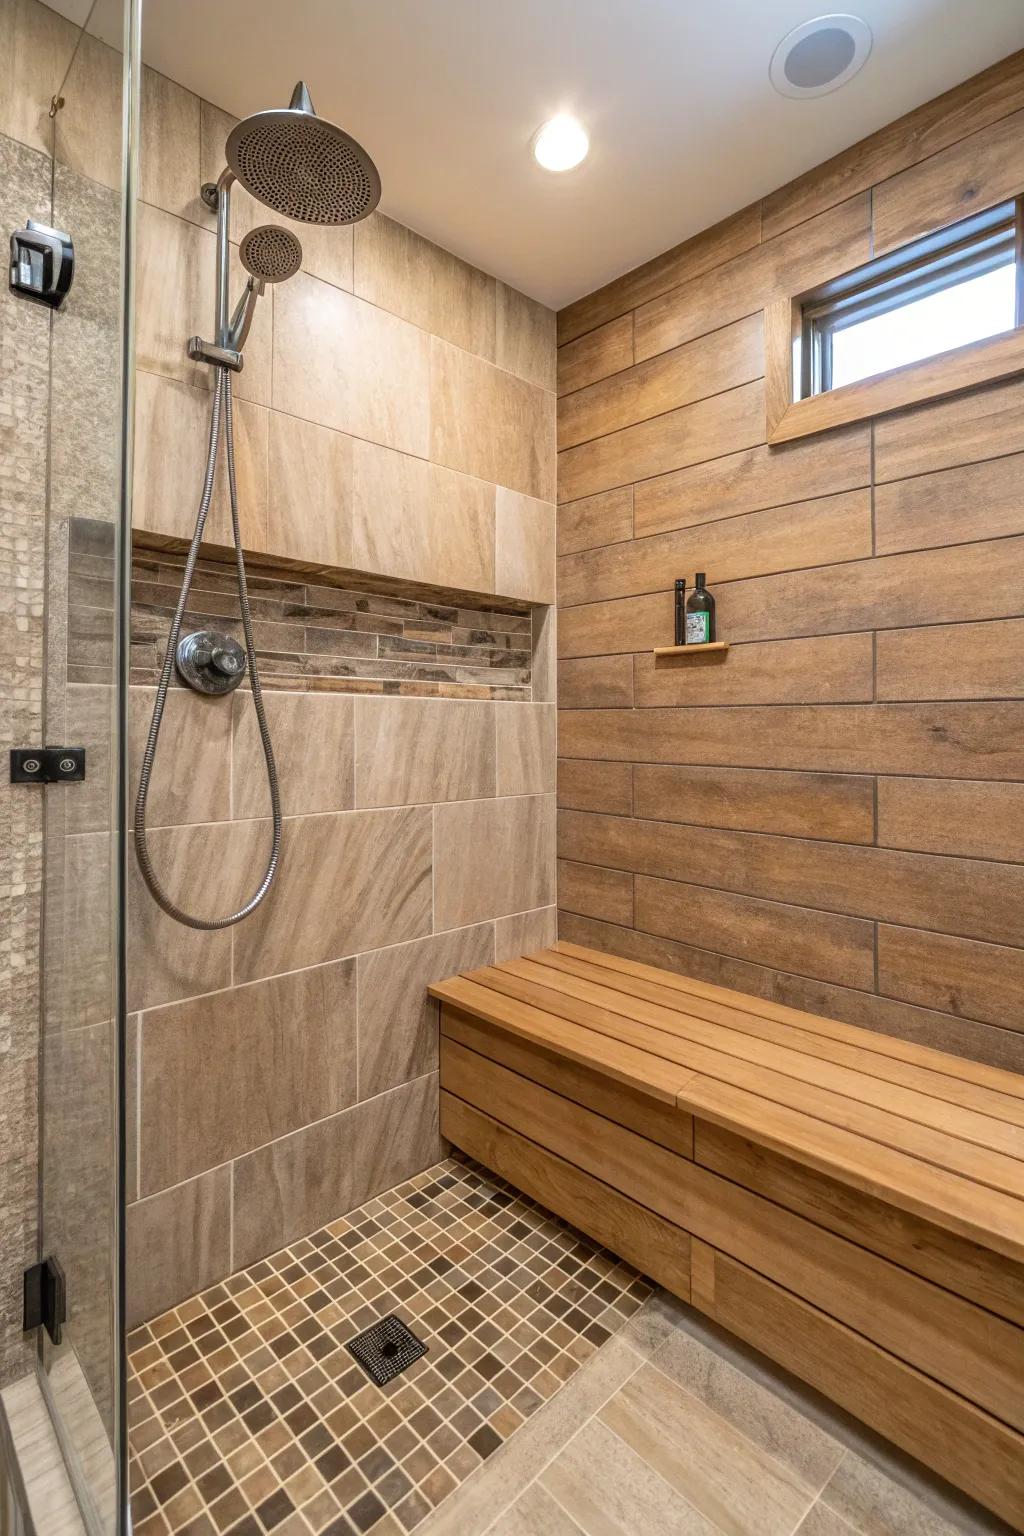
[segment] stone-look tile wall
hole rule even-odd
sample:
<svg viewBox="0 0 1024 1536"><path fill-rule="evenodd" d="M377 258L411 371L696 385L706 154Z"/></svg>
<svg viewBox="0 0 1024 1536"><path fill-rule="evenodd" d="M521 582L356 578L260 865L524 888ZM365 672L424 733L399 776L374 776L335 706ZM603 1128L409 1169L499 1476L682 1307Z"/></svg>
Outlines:
<svg viewBox="0 0 1024 1536"><path fill-rule="evenodd" d="M89 519L112 567L114 521L118 511L120 131L113 130L109 174L97 179L79 162L77 125L97 115L117 124L121 97L120 59L106 49L103 74L72 67L80 30L36 0L0 0L0 202L3 228L10 232L31 217L73 232L77 265L72 293L58 315L0 293L0 727L6 747L72 739L88 748L88 783L45 791L0 785L0 1233L0 1384L28 1369L36 1344L21 1333L21 1269L36 1258L39 1236L63 1264L71 1300L65 1365L81 1364L93 1396L109 1426L112 1396L111 1300L114 1144L111 862L112 601L89 643L105 647L106 665L97 671L87 719L66 686L68 551ZM51 120L48 106L60 87L67 106ZM85 934L79 918L83 898L96 918ZM83 38L78 60L88 60L97 46ZM61 1401L65 1386L51 1375L51 1391ZM37 1110L40 1086L45 1113L41 1138ZM76 1368L63 1372L63 1382L82 1379Z"/></svg>
<svg viewBox="0 0 1024 1536"><path fill-rule="evenodd" d="M0 1386L27 1368L27 1349L21 1336L21 1270L36 1257L37 1120L36 1109L39 1032L39 935L42 876L42 808L39 796L3 783L0 787L0 1228L4 1261L0 1282ZM43 589L45 562L45 489L49 348L49 329L44 317L13 300L5 284L0 294L0 562L0 743L4 758L9 748L42 739ZM49 223L50 160L7 136L0 138L0 212L4 228L14 228L30 215Z"/></svg>
<svg viewBox="0 0 1024 1536"><path fill-rule="evenodd" d="M503 609L530 639L530 664L480 680L456 675L452 689L507 687L509 697L359 697L369 682L402 683L381 667L380 637L366 629L375 663L365 672L342 658L327 689L311 675L308 614L282 654L308 657L268 667L267 709L281 772L285 818L281 872L263 907L233 931L199 932L178 926L159 911L132 869L129 982L137 1065L136 1199L128 1218L131 1320L143 1319L336 1217L437 1160L437 1017L424 992L429 981L554 938L553 598L554 594L554 320L550 312L379 214L352 230L299 227L305 270L261 301L235 391L243 538L248 551L284 581L287 563L317 572L315 607L330 607L344 591L416 598L471 635L474 609L485 632ZM135 522L138 540L164 549L191 536L205 455L211 375L186 359L185 338L212 327L214 222L199 198L200 182L217 179L232 118L149 71L143 81L142 205L139 212ZM168 887L187 908L212 916L240 905L261 876L269 844L268 803L249 693L213 701L176 688L168 707L151 802L152 856ZM148 673L133 691L132 736L137 760L154 697ZM273 217L235 189L232 238ZM222 553L230 535L222 478L210 522L210 554ZM460 641L404 631L410 657Z"/></svg>

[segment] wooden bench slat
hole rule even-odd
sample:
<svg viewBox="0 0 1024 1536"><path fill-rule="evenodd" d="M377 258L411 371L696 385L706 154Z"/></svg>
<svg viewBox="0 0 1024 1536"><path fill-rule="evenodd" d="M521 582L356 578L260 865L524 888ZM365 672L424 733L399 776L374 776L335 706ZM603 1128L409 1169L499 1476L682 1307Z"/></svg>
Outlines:
<svg viewBox="0 0 1024 1536"><path fill-rule="evenodd" d="M612 1008L593 998L604 990L579 982L580 992L546 985L509 967L484 968L472 973L475 980L520 1001L620 1039L708 1077L750 1090L768 1100L801 1110L819 1120L838 1125L1009 1194L1024 1198L1024 1162L959 1138L922 1122L907 1119L790 1073L777 1070L752 1050L724 1049L700 1022L663 1012L680 1026L649 1021L655 1006L637 1002L622 1012L622 994L609 992ZM684 1086L678 1103L686 1109L687 1090ZM526 971L531 962L514 962Z"/></svg>
<svg viewBox="0 0 1024 1536"><path fill-rule="evenodd" d="M643 1000L684 1011L688 1014L856 1071L1007 1122L1024 1129L1024 1100L972 1082L962 1082L949 1074L875 1049L875 1037L861 1030L856 1042L811 1028L811 1015L798 1025L748 1010L737 1003L729 1005L691 993L681 997L678 989L640 977L634 977L560 951L548 950L527 958L554 970L562 970Z"/></svg>
<svg viewBox="0 0 1024 1536"><path fill-rule="evenodd" d="M940 1100L918 1090L885 1081L865 1071L814 1057L795 1049L787 1041L776 1042L742 1030L741 1015L733 1023L706 1020L701 1014L666 1006L562 970L526 959L504 962L497 968L510 974L537 981L578 998L664 1030L683 1039L692 1040L881 1111L927 1126L943 1134L1019 1161L1024 1155L1024 1130L1000 1120ZM1024 1197L1024 1163L1011 1169L1020 1179L1020 1193Z"/></svg>
<svg viewBox="0 0 1024 1536"><path fill-rule="evenodd" d="M819 1172L793 1156L790 1148L780 1153L749 1137L729 1130L705 1117L694 1124L694 1160L724 1177L847 1238L893 1262L967 1298L1024 1328L1024 1265L960 1234L951 1223L929 1220L855 1186L854 1181ZM487 1026L480 1026L480 1034L486 1036Z"/></svg>
<svg viewBox="0 0 1024 1536"><path fill-rule="evenodd" d="M693 1117L679 1110L675 1098L666 1102L596 1070L592 1065L582 1066L565 1052L541 1041L540 1037L493 1023L444 1003L441 1014L442 1040L452 1039L563 1095L687 1157L693 1157Z"/></svg>
<svg viewBox="0 0 1024 1536"><path fill-rule="evenodd" d="M851 1185L922 1218L943 1226L1018 1263L1024 1263L1024 1229L1019 1200L887 1146L821 1121L801 1111L771 1101L751 1090L697 1075L686 1086L685 1108L697 1116L759 1143L828 1176L846 1179Z"/></svg>
<svg viewBox="0 0 1024 1536"><path fill-rule="evenodd" d="M679 1091L693 1071L672 1065L649 1053L635 1049L633 1045L548 1013L466 977L458 977L429 987L430 996L563 1053L579 1064L604 1070L610 1076L667 1104L677 1105Z"/></svg>
<svg viewBox="0 0 1024 1536"><path fill-rule="evenodd" d="M744 1010L854 1043L863 1043L865 1035L870 1037L872 1049L905 1061L921 1064L953 1077L955 1081L971 1082L1024 1101L1024 1076L966 1058L954 1057L938 1050L823 1016L814 1015L785 1005L704 982L626 958L559 940L552 948L554 952L578 957L622 974L641 977L686 993L740 1007Z"/></svg>

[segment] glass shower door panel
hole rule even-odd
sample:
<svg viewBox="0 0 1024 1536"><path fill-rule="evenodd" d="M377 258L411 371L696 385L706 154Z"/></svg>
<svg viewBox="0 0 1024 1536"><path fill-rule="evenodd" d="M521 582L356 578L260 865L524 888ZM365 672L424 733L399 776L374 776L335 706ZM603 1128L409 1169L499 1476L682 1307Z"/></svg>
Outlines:
<svg viewBox="0 0 1024 1536"><path fill-rule="evenodd" d="M48 224L70 236L75 252L74 280L65 304L49 316L49 371L46 407L43 729L44 742L86 748L86 780L38 790L42 797L42 881L39 1252L60 1264L67 1288L67 1315L58 1344L39 1330L39 1375L88 1530L108 1536L120 1530L121 1348L118 1292L120 1175L118 950L119 946L119 659L123 336L122 280L124 35L127 0L97 0L81 27L82 8L70 1L16 0L17 26L33 28L36 41L45 36L57 82L34 82L41 109L49 107Z"/></svg>

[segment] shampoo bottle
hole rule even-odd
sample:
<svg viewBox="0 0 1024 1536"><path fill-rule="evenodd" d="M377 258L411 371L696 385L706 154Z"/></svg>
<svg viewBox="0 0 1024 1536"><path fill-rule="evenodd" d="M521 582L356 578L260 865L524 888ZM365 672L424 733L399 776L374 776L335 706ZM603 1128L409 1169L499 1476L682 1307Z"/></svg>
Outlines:
<svg viewBox="0 0 1024 1536"><path fill-rule="evenodd" d="M705 644L713 642L716 637L715 614L715 600L705 586L706 574L698 572L695 577L695 586L686 599L685 610L685 644Z"/></svg>
<svg viewBox="0 0 1024 1536"><path fill-rule="evenodd" d="M677 578L675 582L674 627L674 643L677 647L685 644L685 601L686 583L685 578Z"/></svg>

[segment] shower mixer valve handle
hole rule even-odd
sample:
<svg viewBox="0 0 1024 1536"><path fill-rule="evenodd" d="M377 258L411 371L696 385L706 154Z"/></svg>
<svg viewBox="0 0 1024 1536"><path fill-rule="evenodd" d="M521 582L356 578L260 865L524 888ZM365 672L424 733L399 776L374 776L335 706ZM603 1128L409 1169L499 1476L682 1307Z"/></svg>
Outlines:
<svg viewBox="0 0 1024 1536"><path fill-rule="evenodd" d="M200 692L213 695L230 692L240 684L245 674L247 661L245 650L232 638L214 631L204 630L184 636L178 644L175 660L178 674L187 685Z"/></svg>

